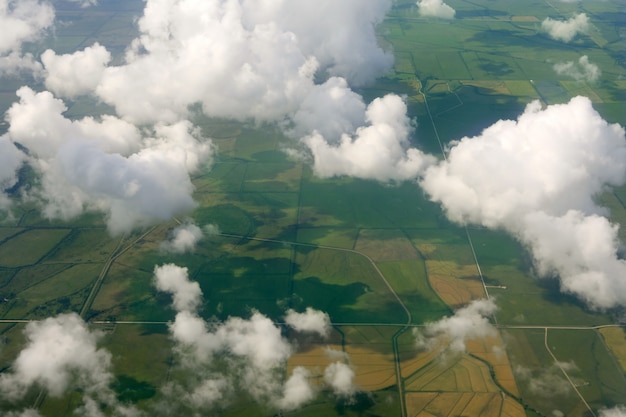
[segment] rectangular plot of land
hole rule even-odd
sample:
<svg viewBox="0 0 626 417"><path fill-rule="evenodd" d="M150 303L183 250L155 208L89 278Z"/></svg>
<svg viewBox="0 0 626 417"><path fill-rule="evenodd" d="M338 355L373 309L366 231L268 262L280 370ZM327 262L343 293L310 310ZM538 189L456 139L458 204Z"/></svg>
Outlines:
<svg viewBox="0 0 626 417"><path fill-rule="evenodd" d="M32 264L36 262L54 248L63 238L69 234L70 229L32 229L7 240L0 248L0 265L7 267L17 267Z"/></svg>
<svg viewBox="0 0 626 417"><path fill-rule="evenodd" d="M395 56L395 62L394 66L396 73L409 74L413 75L415 73L415 69L413 65L413 59L411 53L397 53Z"/></svg>
<svg viewBox="0 0 626 417"><path fill-rule="evenodd" d="M471 75L467 68L463 59L458 52L440 52L436 54L439 64L443 71L444 78L451 80L470 79Z"/></svg>

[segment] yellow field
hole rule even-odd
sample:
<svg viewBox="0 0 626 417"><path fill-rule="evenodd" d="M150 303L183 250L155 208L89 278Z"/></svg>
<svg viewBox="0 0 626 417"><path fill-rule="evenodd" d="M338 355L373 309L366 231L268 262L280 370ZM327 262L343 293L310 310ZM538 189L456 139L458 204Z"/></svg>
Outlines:
<svg viewBox="0 0 626 417"><path fill-rule="evenodd" d="M443 393L425 392L423 393L410 393L406 395L406 399L407 413L409 417L430 417L435 416L439 417L468 416L495 417L524 417L525 413L522 406L510 398L498 393Z"/></svg>
<svg viewBox="0 0 626 417"><path fill-rule="evenodd" d="M405 235L399 230L361 230L356 243L355 250L364 254L376 261L391 261L412 259L416 259L419 257L417 252Z"/></svg>
<svg viewBox="0 0 626 417"><path fill-rule="evenodd" d="M465 305L471 301L477 299L484 298L485 295L482 283L476 278L478 273L475 265L459 265L453 262L427 260L426 265L430 282L432 287L442 300L453 308Z"/></svg>
<svg viewBox="0 0 626 417"><path fill-rule="evenodd" d="M375 326L343 326L342 330L345 344L345 352L342 347L341 335L334 330L328 343L305 343L298 341L299 351L288 360L288 372L297 366L303 366L311 372L313 381L322 382L324 369L333 362L342 361L349 363L355 373L354 383L362 390L371 391L380 390L396 384L396 375L394 358L391 346L391 337L397 328L382 329ZM372 343L366 343L371 339L376 340Z"/></svg>
<svg viewBox="0 0 626 417"><path fill-rule="evenodd" d="M611 327L609 328L603 328L599 330L603 337L606 344L610 350L617 359L623 371L626 372L626 334L623 328Z"/></svg>
<svg viewBox="0 0 626 417"><path fill-rule="evenodd" d="M440 358L432 362L409 378L405 379L405 388L409 391L436 391L459 392L499 392L500 390L491 378L488 367L477 359L471 357L467 355L457 355Z"/></svg>
<svg viewBox="0 0 626 417"><path fill-rule="evenodd" d="M489 91L485 91L486 94L501 95L511 95L511 91L507 88L507 84L501 80L464 80L460 82L466 86L471 86L481 88Z"/></svg>
<svg viewBox="0 0 626 417"><path fill-rule="evenodd" d="M418 352L415 357L401 362L401 371L403 378L407 378L426 366L434 360L441 354L442 348L436 348Z"/></svg>
<svg viewBox="0 0 626 417"><path fill-rule="evenodd" d="M515 97L520 97L521 100L526 100L527 97L540 98L532 84L527 80L505 80L504 82L511 94Z"/></svg>
<svg viewBox="0 0 626 417"><path fill-rule="evenodd" d="M501 337L498 333L498 336L481 339L477 339L469 340L466 344L468 352L489 362L493 367L497 381L507 390L514 395L519 396L519 391L513 375L512 368Z"/></svg>
<svg viewBox="0 0 626 417"><path fill-rule="evenodd" d="M540 21L537 17L533 16L526 16L520 15L518 16L512 16L512 21L517 22L538 22Z"/></svg>

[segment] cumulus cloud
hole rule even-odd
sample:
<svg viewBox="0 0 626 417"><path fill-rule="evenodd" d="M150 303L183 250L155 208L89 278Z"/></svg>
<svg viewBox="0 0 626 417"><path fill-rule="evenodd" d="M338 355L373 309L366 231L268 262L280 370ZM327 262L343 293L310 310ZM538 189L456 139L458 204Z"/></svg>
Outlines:
<svg viewBox="0 0 626 417"><path fill-rule="evenodd" d="M41 416L36 409L28 409L19 412L15 411L4 414L5 417L39 417Z"/></svg>
<svg viewBox="0 0 626 417"><path fill-rule="evenodd" d="M45 84L47 88L58 96L69 97L74 97L78 95L89 93L95 89L100 81L103 73L107 65L111 59L110 53L102 46L97 43L73 54L58 55L52 50L48 49L40 56L45 69Z"/></svg>
<svg viewBox="0 0 626 417"><path fill-rule="evenodd" d="M591 63L586 55L583 55L577 62L571 61L563 62L554 64L553 69L560 75L565 75L579 81L596 82L602 73L596 64Z"/></svg>
<svg viewBox="0 0 626 417"><path fill-rule="evenodd" d="M542 23L542 29L547 32L550 37L556 40L568 43L579 33L586 33L589 29L589 20L586 14L580 13L565 21L556 20L548 17Z"/></svg>
<svg viewBox="0 0 626 417"><path fill-rule="evenodd" d="M599 410L599 416L602 417L626 417L626 406L622 405L619 405L612 408L607 408Z"/></svg>
<svg viewBox="0 0 626 417"><path fill-rule="evenodd" d="M83 8L84 8L97 5L98 1L96 0L68 0L75 3L77 3Z"/></svg>
<svg viewBox="0 0 626 417"><path fill-rule="evenodd" d="M181 364L195 374L191 386L171 384L168 388L169 392L179 395L183 392L185 400L209 410L230 395L235 390L246 393L256 400L277 408L287 410L296 408L313 397L314 391L309 381L309 372L297 366L287 380L283 381L287 360L294 350L290 343L282 337L281 330L270 319L258 312L253 312L249 319L232 317L222 323L209 323L198 316L197 309L201 295L198 285L188 280L187 269L170 264L155 268L155 282L158 289L172 293L174 297L173 307L178 311L174 321L169 326L171 336L176 343L176 348Z"/></svg>
<svg viewBox="0 0 626 417"><path fill-rule="evenodd" d="M3 28L0 38L0 54L4 54L11 51L19 51L24 42L36 40L42 33L46 29L53 23L54 17L54 9L48 2L36 0L0 0L0 24Z"/></svg>
<svg viewBox="0 0 626 417"><path fill-rule="evenodd" d="M29 162L41 176L41 185L30 190L30 198L40 202L45 216L52 218L70 219L87 211L99 211L107 214L107 223L111 233L117 234L158 221L166 220L195 206L192 196L193 188L189 175L198 169L201 163L210 163L213 147L189 122L183 121L170 125L157 124L154 128L141 130L128 122L112 116L103 116L97 119L90 117L72 121L62 115L66 108L64 103L47 92L36 93L28 87L23 87L16 92L20 100L7 111L7 120L10 125L6 138L27 148Z"/></svg>
<svg viewBox="0 0 626 417"><path fill-rule="evenodd" d="M15 401L21 398L31 386L37 386L45 389L49 395L56 397L61 396L70 389L80 389L83 393L83 403L79 408L81 415L101 415L100 409L103 405L114 411L114 415L137 415L133 409L119 404L110 386L114 375L110 372L111 354L105 350L97 347L99 333L90 331L84 321L75 312L28 323L25 328L26 345L12 365L10 371L0 375L0 390L5 398ZM35 415L33 410L26 410L20 415L25 416Z"/></svg>
<svg viewBox="0 0 626 417"><path fill-rule="evenodd" d="M368 126L358 127L353 135L344 134L336 145L316 131L312 135L304 137L302 141L313 156L313 168L316 175L325 178L337 176L350 176L368 179L374 179L385 182L396 180L404 180L416 178L426 167L435 161L434 157L427 155L415 148L410 148L409 137L411 130L410 121L406 114L407 110L404 101L398 96L392 94L376 99L367 107L365 116Z"/></svg>
<svg viewBox="0 0 626 417"><path fill-rule="evenodd" d="M0 25L3 29L0 34L0 75L26 69L37 72L42 68L34 59L31 54L24 55L21 51L23 43L37 40L45 30L51 26L54 20L54 9L47 1L33 0L0 0Z"/></svg>
<svg viewBox="0 0 626 417"><path fill-rule="evenodd" d="M418 11L421 16L432 17L436 17L444 19L453 19L455 15L455 11L452 7L445 3L441 0L419 0L417 3Z"/></svg>
<svg viewBox="0 0 626 417"><path fill-rule="evenodd" d="M496 335L495 327L491 324L488 318L495 313L497 308L492 299L481 299L475 300L466 306L456 311L453 316L446 317L436 322L427 323L423 329L414 331L416 338L418 347L430 349L439 346L444 345L453 352L464 352L466 349L466 341Z"/></svg>
<svg viewBox="0 0 626 417"><path fill-rule="evenodd" d="M322 337L328 337L331 329L330 319L327 313L307 307L304 313L299 313L291 309L287 310L287 314L285 317L285 322L294 329L299 332L310 332L319 334Z"/></svg>
<svg viewBox="0 0 626 417"><path fill-rule="evenodd" d="M341 397L352 397L358 390L353 380L354 380L355 374L351 367L345 363L341 362L333 362L324 370L324 381L332 390L335 394Z"/></svg>
<svg viewBox="0 0 626 417"><path fill-rule="evenodd" d="M362 97L349 88L347 81L343 78L333 77L320 85L316 85L300 104L298 109L291 118L294 125L292 129L287 129L287 134L292 137L300 138L315 131L332 143L338 142L343 133L352 134L359 127L365 124L365 116L366 106Z"/></svg>
<svg viewBox="0 0 626 417"><path fill-rule="evenodd" d="M310 372L306 369L302 367L296 367L289 378L285 383L283 390L283 396L278 401L279 407L284 410L293 410L310 401L315 397L315 392L312 386L309 382Z"/></svg>
<svg viewBox="0 0 626 417"><path fill-rule="evenodd" d="M534 370L519 366L515 368L515 373L518 378L528 384L528 388L533 394L548 398L552 398L556 396L562 396L568 394L572 388L570 383L563 374L563 371L567 372L572 371L577 369L576 365L571 362L557 362L546 368Z"/></svg>
<svg viewBox="0 0 626 417"><path fill-rule="evenodd" d="M207 115L242 119L279 120L297 111L300 104L315 88L314 74L322 70L330 75L344 78L353 85L362 84L391 68L393 57L378 46L374 28L384 17L391 4L391 0L373 0L366 3L356 0L338 2L327 0L312 3L305 1L283 2L263 2L244 0L165 2L149 0L138 23L140 35L128 49L123 65L104 67L110 58L107 52L97 44L70 55L57 56L50 50L43 57L47 72L46 85L60 94L72 95L92 90L100 98L114 107L119 115L137 123L174 122L186 117L190 104L200 103ZM94 70L86 74L73 71L75 63L85 64Z"/></svg>
<svg viewBox="0 0 626 417"><path fill-rule="evenodd" d="M174 264L166 264L164 265L155 267L154 271L155 285L158 290L172 294L173 298L173 307L178 311L196 311L201 303L202 296L202 292L198 283L188 280L188 269L185 267L180 267Z"/></svg>
<svg viewBox="0 0 626 417"><path fill-rule="evenodd" d="M170 240L161 243L159 246L162 251L174 253L183 253L193 251L198 243L203 237L203 232L201 228L192 223L186 223L178 226L172 231Z"/></svg>
<svg viewBox="0 0 626 417"><path fill-rule="evenodd" d="M420 183L433 201L439 202L450 219L461 224L473 223L494 229L502 228L510 232L529 248L541 275L559 275L563 290L577 295L593 308L603 309L626 304L625 288L626 263L617 256L619 248L616 230L602 215L605 211L594 202L594 197L608 186L623 184L626 172L626 144L624 128L604 121L585 97L576 97L566 104L555 105L542 109L538 102L530 103L517 121L501 120L483 131L480 136L462 139L452 144L446 160L428 169Z"/></svg>

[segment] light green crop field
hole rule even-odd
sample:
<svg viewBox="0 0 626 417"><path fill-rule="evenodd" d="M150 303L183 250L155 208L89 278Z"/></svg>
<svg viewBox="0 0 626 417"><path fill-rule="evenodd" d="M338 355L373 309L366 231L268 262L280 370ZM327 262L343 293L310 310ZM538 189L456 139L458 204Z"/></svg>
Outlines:
<svg viewBox="0 0 626 417"><path fill-rule="evenodd" d="M351 403L322 388L315 399L300 409L280 414L287 416L421 417L480 409L488 416L582 416L626 401L626 376L595 326L615 325L616 315L589 311L577 298L560 293L557 280L536 278L528 251L506 233L471 227L466 229L450 223L437 204L430 202L415 182L388 184L349 178L319 179L306 162L290 159L282 150L294 143L276 127L196 116L194 122L219 147L214 162L193 176L197 206L188 216L200 227L216 225L220 233L205 236L191 254L166 253L159 248L183 218L172 220L122 236L110 237L103 216L89 213L69 222L45 219L31 203L18 204L0 226L0 320L0 372L7 372L24 345L23 320L37 320L67 312L79 312L92 328L103 332L99 344L112 353L113 388L118 398L148 412L160 406L167 383L188 377L178 366L166 324L175 318L171 297L154 289L154 266L172 263L189 268L189 277L199 284L204 296L200 312L203 319L220 321L259 312L281 324L289 307L302 312L308 306L328 312L341 350L353 356L357 380L379 388L356 395ZM586 95L606 120L626 125L625 13L623 0L566 2L531 0L447 0L457 13L453 21L421 17L413 0L397 0L378 30L379 41L395 55L394 70L357 91L369 101L391 91L403 95L416 124L413 145L442 158L442 146L466 136L474 136L499 119L515 119L530 101L539 100L545 105L565 102L577 95ZM143 1L102 1L97 7L83 9L68 2L58 2L56 32L40 44L27 47L35 54L51 47L59 54L90 46L96 40L110 49L116 63L137 32L134 22L143 9ZM474 351L459 355L437 350L431 356L418 348L413 330L451 314L461 304L487 295L496 299L498 310L492 318L502 342L492 350L507 357L498 361ZM42 417L70 417L82 400L79 391L55 398L33 388L18 404L0 398L0 414L35 405ZM540 28L545 17L564 19L584 11L590 18L591 30L566 45L553 40ZM577 60L583 54L603 72L597 81L577 81L552 69L555 63ZM626 185L597 197L610 211L611 220L621 225L620 238L626 237ZM222 416L275 416L277 411L242 396L214 414ZM8 75L0 79L0 110L5 111L16 98L14 91L25 82L43 89L42 82ZM111 112L110 108L88 97L69 101L66 116L74 118ZM446 287L433 285L433 276L450 279ZM511 373L513 381L498 379Z"/></svg>

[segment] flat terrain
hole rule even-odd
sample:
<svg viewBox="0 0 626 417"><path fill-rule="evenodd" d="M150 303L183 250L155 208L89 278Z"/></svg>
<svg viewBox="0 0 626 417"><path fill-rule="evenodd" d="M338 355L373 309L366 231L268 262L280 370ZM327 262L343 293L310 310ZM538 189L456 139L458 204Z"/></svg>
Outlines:
<svg viewBox="0 0 626 417"><path fill-rule="evenodd" d="M525 248L504 233L452 225L414 182L391 185L346 178L323 180L315 177L307 164L290 160L282 150L289 141L277 128L199 117L194 121L220 148L214 164L193 177L197 207L189 216L198 226L217 225L221 234L206 236L192 254L165 254L158 248L181 219L176 219L122 237L110 238L101 216L86 215L70 223L45 221L33 207L21 206L0 227L0 369L7 370L24 342L23 323L74 310L105 334L101 344L112 353L118 397L148 411L159 399L159 388L172 377L172 344L165 324L175 318L170 299L152 287L154 266L171 262L185 266L204 292L203 318L224 320L232 316L248 317L254 309L280 323L288 307L300 311L309 306L329 313L334 329L328 341L297 339L299 349L287 367L306 366L321 386L323 368L331 362L327 349L347 353L358 386L367 394L345 404L324 390L313 403L284 416L391 416L414 417L472 415L509 417L562 415L583 416L626 399L626 335L613 316L588 311L577 299L561 294L555 281L535 278ZM516 117L530 100L539 99L545 104L562 103L579 94L588 96L605 119L626 125L626 68L624 60L623 0L572 3L510 0L447 1L458 12L454 21L419 17L413 1L399 0L379 29L380 42L395 51L395 70L359 92L370 99L390 91L406 95L411 115L417 121L414 145L439 156L446 142L475 134L499 119ZM58 19L76 22L69 31L61 27L47 45L62 54L98 41L118 55L134 34L132 23L143 2L104 2L96 8L58 10ZM442 345L426 351L417 349L413 330L449 315L472 300L496 296L499 308L492 320L498 327L497 337L470 342L466 353L450 354ZM566 45L551 40L539 29L546 16L566 18L575 12L587 12L593 24L591 32ZM602 68L603 77L597 82L575 81L554 72L551 62L573 60L585 54ZM80 398L77 393L56 399L33 391L21 405L37 405L43 416L69 416ZM599 197L626 236L625 186ZM225 416L270 416L271 412L244 401L220 412ZM7 109L21 80L8 79L0 88L0 110ZM75 118L98 111L97 103L72 102L67 114ZM555 392L538 389L535 381L550 381ZM0 399L0 412L11 408Z"/></svg>

